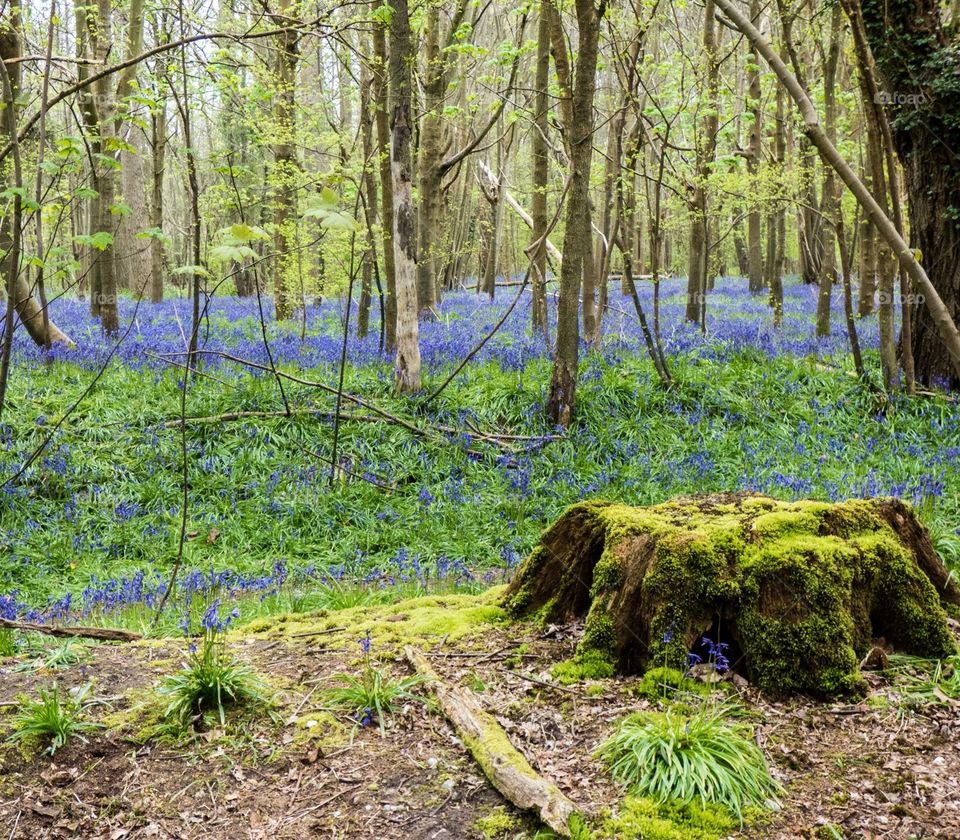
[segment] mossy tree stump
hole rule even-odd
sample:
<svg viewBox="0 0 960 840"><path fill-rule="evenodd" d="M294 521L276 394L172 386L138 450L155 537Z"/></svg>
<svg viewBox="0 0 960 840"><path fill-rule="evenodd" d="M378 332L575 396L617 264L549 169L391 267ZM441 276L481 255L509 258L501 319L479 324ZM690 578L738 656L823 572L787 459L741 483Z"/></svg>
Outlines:
<svg viewBox="0 0 960 840"><path fill-rule="evenodd" d="M546 531L506 592L504 605L513 616L537 615L544 621L558 623L586 617L577 658L608 658L621 673L639 673L651 666L686 667L687 654L704 634L718 634L736 652L735 663L760 689L772 693L809 692L822 697L856 693L865 687L857 665L879 636L899 651L937 659L955 652L955 643L946 621L945 604L960 605L960 592L933 548L926 531L909 506L896 499L855 500L834 504L810 501L788 502L741 494L684 498L644 509L591 500L572 506Z"/></svg>

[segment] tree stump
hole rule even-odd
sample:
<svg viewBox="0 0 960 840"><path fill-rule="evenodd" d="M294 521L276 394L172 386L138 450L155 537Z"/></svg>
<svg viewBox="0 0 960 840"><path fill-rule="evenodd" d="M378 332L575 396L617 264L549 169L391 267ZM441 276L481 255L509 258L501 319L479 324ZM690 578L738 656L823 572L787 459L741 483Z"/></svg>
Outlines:
<svg viewBox="0 0 960 840"><path fill-rule="evenodd" d="M704 636L728 643L730 664L766 692L777 695L801 691L824 697L858 693L866 687L857 666L877 638L901 652L939 659L957 651L943 605L960 605L960 591L935 551L926 530L908 505L896 499L853 500L835 504L812 501L785 502L744 493L683 498L644 509L593 500L572 506L545 533L508 588L503 603L514 617L536 615L546 622L559 623L585 618L584 631L576 652L579 659L604 657L622 673L639 673L651 666L687 667L687 656Z"/></svg>

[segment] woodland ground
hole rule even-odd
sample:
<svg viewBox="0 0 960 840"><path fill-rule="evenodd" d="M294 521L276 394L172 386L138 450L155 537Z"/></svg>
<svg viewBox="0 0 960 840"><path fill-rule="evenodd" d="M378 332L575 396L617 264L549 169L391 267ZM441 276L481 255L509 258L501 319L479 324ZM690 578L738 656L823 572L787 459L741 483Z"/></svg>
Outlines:
<svg viewBox="0 0 960 840"><path fill-rule="evenodd" d="M352 609L350 616L298 617L296 626L265 622L252 633L238 632L234 644L280 691L274 719L237 720L178 744L141 743L135 735L149 717L140 707L152 686L184 653L181 642L145 642L126 647L95 645L91 661L57 672L64 687L92 681L102 704L92 715L111 726L46 758L27 755L6 745L0 759L0 821L11 838L301 838L548 838L490 788L443 718L414 703L392 717L384 738L375 727L359 730L351 742L352 720L326 711L318 690L336 673L358 667L354 626L338 634L306 635L311 631L363 620L363 613ZM919 703L909 700L894 677L872 674L870 696L855 704L824 704L801 698L772 703L741 683L730 695L743 705L785 791L780 811L753 818L746 827L722 835L749 838L954 838L960 835L960 725L954 703ZM592 752L622 715L658 705L637 695L637 678L616 678L564 686L550 680L550 665L573 654L580 627L540 629L527 625L476 628L451 642L438 632L419 635L441 677L471 686L539 772L554 780L579 805L598 815L618 813L623 795ZM638 834L611 820L594 837L705 840L719 836L656 823L657 832ZM51 678L50 672L4 670L3 693L28 692ZM393 622L400 638L416 623L417 602L407 602L373 620ZM397 648L386 641L380 655L393 662ZM398 675L409 671L404 662L390 665Z"/></svg>
<svg viewBox="0 0 960 840"><path fill-rule="evenodd" d="M0 458L0 617L124 625L159 637L129 646L90 645L91 658L56 672L28 667L36 641L20 635L0 669L0 712L55 678L65 686L93 682L94 718L110 725L46 759L4 746L0 768L0 823L12 837L480 837L490 814L513 816L441 720L416 703L393 717L385 738L365 728L350 743L350 720L324 711L319 692L335 672L356 670L361 618L338 634L295 636L280 629L293 622L306 633L348 608L385 610L373 638L379 656L399 676L410 670L397 660L404 610L389 603L425 593L474 593L507 579L545 527L570 503L592 497L643 505L688 493L751 489L781 498L898 495L914 503L948 564L960 561L960 411L944 394L888 401L853 378L841 324L830 338L814 338L815 290L788 283L784 327L775 331L767 304L730 279L712 296L707 335L682 323L681 282L666 284L664 342L677 383L667 390L655 381L628 299L612 291L603 345L583 355L577 422L564 436L544 424L541 409L550 373L542 338L530 335L528 299L441 396L427 405L391 396L391 361L377 350L377 334L349 341L345 388L404 422L370 421L371 410L345 404L337 458L341 469L331 489L327 459L332 445L331 395L292 381L283 386L294 417L244 417L189 426L190 507L184 573L162 623L152 625L153 611L175 556L180 514L179 376L161 354L181 352L189 318L185 301L123 306L129 328L116 348L89 324L83 303L58 300L53 316L79 344L50 362L18 335ZM872 677L872 694L856 705L832 706L801 699L773 704L745 685L736 688L786 793L782 810L747 825L743 837L958 837L960 764L956 709L951 697L910 698L890 674ZM632 678L560 687L549 676L550 665L571 655L578 628L496 627L474 637L423 627L410 638L430 650L438 672L474 687L535 766L595 813L617 808L621 795L591 753L615 720L651 701L637 698ZM156 680L176 670L203 611L216 596L240 612L230 643L279 690L276 717L236 721L186 744L137 743L143 702ZM335 384L341 332L339 306L329 302L308 309L305 327L269 325L270 350L279 368L305 380ZM284 408L275 378L210 355L186 394L188 417ZM500 317L510 298L492 303L464 292L446 300L440 320L422 326L428 392ZM269 367L253 301L214 300L200 344ZM858 320L869 366L877 368L875 319ZM105 374L65 422L56 424L105 363ZM10 482L30 453L52 433L50 445L34 465ZM501 836L534 836L534 825L519 819Z"/></svg>

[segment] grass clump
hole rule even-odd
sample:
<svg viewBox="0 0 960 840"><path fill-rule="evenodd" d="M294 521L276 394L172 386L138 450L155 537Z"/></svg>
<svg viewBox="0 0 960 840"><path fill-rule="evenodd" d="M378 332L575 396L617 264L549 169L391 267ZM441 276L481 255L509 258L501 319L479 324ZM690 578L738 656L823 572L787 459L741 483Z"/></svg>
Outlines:
<svg viewBox="0 0 960 840"><path fill-rule="evenodd" d="M85 699L91 687L90 682L72 692L62 693L58 684L54 682L49 688L39 688L37 699L21 697L19 707L13 719L13 729L7 740L13 742L33 741L47 744L45 752L52 756L59 749L63 747L75 736L84 741L82 733L96 729L99 725L84 719Z"/></svg>
<svg viewBox="0 0 960 840"><path fill-rule="evenodd" d="M683 804L718 805L725 807L741 821L748 806L764 806L779 794L780 786L771 776L762 752L752 739L747 725L727 722L724 707L705 707L691 714L682 713L675 709L659 712L633 714L621 721L613 735L599 746L598 753L609 765L613 778L629 786L631 793L649 798L659 804L675 801Z"/></svg>
<svg viewBox="0 0 960 840"><path fill-rule="evenodd" d="M182 731L212 718L224 726L228 708L267 706L271 703L271 695L261 677L249 666L241 662L227 650L223 635L235 614L220 619L218 613L220 604L218 599L208 609L202 621L204 635L200 644L191 643L187 661L180 672L165 679L158 689L159 696L167 702L162 716L167 723Z"/></svg>
<svg viewBox="0 0 960 840"><path fill-rule="evenodd" d="M423 700L410 690L422 683L424 679L418 675L399 680L394 679L377 664L371 655L372 641L370 631L359 641L363 657L363 664L359 674L338 674L334 677L342 684L327 689L324 693L325 700L332 707L344 709L350 712L355 723L354 734L358 728L366 727L376 722L379 726L381 736L385 734L386 718L400 702Z"/></svg>
<svg viewBox="0 0 960 840"><path fill-rule="evenodd" d="M88 661L90 657L87 647L71 639L50 648L43 648L36 657L20 664L12 670L16 671L43 670L62 670Z"/></svg>

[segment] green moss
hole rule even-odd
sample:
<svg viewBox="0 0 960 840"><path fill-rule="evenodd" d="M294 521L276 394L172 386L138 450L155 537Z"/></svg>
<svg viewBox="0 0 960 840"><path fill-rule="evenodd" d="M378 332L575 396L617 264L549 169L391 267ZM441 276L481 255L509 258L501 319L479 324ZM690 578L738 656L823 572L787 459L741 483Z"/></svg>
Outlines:
<svg viewBox="0 0 960 840"><path fill-rule="evenodd" d="M645 673L641 681L632 689L635 694L654 701L671 698L678 694L684 692L705 696L710 693L709 687L701 682L685 677L682 671L671 668L660 667L651 669Z"/></svg>
<svg viewBox="0 0 960 840"><path fill-rule="evenodd" d="M503 624L507 618L505 610L495 602L503 595L503 587L495 587L479 595L431 595L383 605L365 605L332 612L288 614L254 621L237 631L238 634L258 633L270 637L307 637L311 633L334 640L361 638L369 630L377 647L396 646L411 643L420 645L442 639L453 641L480 635L494 625Z"/></svg>
<svg viewBox="0 0 960 840"><path fill-rule="evenodd" d="M493 840L510 836L515 832L519 824L517 819L506 812L505 808L499 807L489 814L476 820L473 826L484 840Z"/></svg>
<svg viewBox="0 0 960 840"><path fill-rule="evenodd" d="M571 659L560 662L554 665L551 670L552 676L560 683L566 685L582 682L588 680L598 680L612 677L615 671L614 665L611 659L598 650L586 650Z"/></svg>
<svg viewBox="0 0 960 840"><path fill-rule="evenodd" d="M629 796L622 802L615 816L608 817L594 836L597 840L616 837L620 840L718 840L737 828L739 824L726 810L716 806L686 805L675 803L659 804L647 798Z"/></svg>

